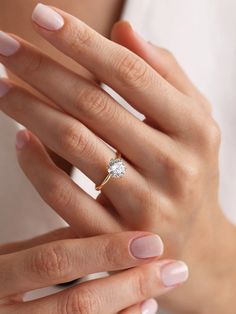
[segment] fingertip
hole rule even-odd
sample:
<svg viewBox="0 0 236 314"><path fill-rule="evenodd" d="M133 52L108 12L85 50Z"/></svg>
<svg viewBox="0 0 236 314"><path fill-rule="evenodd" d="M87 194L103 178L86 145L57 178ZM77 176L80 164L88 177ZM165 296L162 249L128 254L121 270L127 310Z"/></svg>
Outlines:
<svg viewBox="0 0 236 314"><path fill-rule="evenodd" d="M149 299L142 303L141 308L141 314L156 314L158 310L158 304L156 300L152 298L150 299Z"/></svg>
<svg viewBox="0 0 236 314"><path fill-rule="evenodd" d="M30 134L28 130L26 129L22 130L20 130L16 135L16 149L19 151L23 150L26 147L30 140Z"/></svg>
<svg viewBox="0 0 236 314"><path fill-rule="evenodd" d="M113 25L111 32L111 38L114 42L118 42L118 43L122 40L123 36L125 36L129 35L129 33L134 31L132 26L130 22L126 20L121 20L117 22Z"/></svg>

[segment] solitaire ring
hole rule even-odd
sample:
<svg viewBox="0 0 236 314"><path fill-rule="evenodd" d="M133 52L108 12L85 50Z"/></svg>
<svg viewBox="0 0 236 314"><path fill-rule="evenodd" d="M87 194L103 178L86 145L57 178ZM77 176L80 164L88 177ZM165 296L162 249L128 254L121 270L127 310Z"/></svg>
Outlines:
<svg viewBox="0 0 236 314"><path fill-rule="evenodd" d="M107 169L108 174L107 175L104 179L101 184L97 185L96 185L95 189L98 191L100 191L105 184L111 179L109 178L119 178L123 177L126 171L126 167L122 159L121 160L121 155L117 150L116 154L116 158L112 158L109 162Z"/></svg>

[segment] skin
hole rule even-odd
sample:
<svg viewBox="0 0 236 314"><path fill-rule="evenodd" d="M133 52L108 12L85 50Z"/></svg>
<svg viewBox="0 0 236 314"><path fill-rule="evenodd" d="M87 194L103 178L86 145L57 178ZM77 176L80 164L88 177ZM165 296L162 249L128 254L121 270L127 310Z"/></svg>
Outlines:
<svg viewBox="0 0 236 314"><path fill-rule="evenodd" d="M52 32L34 25L36 31L58 49L88 69L100 81L104 82L110 86L146 117L144 121L138 120L118 104L97 85L71 72L19 38L14 36L21 43L21 47L16 54L10 57L0 57L0 61L18 76L55 102L65 113L53 108L10 81L10 91L0 101L1 110L27 127L48 147L80 169L97 184L103 180L105 166L115 153L98 138L100 137L121 152L125 160L127 172L123 178L111 181L103 187L102 192L96 201L88 195L54 164L43 147L33 134L26 131L20 135L25 138L25 145L18 153L20 165L44 200L68 222L79 237L130 229L148 230L161 235L166 244L166 256L185 260L190 267L190 279L184 286L160 299L161 304L175 313L233 313L234 293L236 276L234 264L236 254L234 249L235 227L226 220L220 208L218 198L218 155L220 143L220 130L211 115L211 108L207 101L189 80L172 55L165 50L147 43L138 36L126 22L114 25L112 37L119 45L108 40L79 20L60 10L55 9L64 19L65 23L62 29ZM47 77L47 84L43 83L43 77ZM53 130L50 125L59 125ZM211 298L220 293L220 298Z"/></svg>
<svg viewBox="0 0 236 314"><path fill-rule="evenodd" d="M49 44L31 28L31 16L33 9L38 2L37 0L10 0L1 0L0 21L0 29L3 30L14 33L24 38L38 47L39 47L46 53L53 57L66 67L88 79L94 80L95 79L92 73L76 62L68 58L62 53ZM112 26L119 18L123 5L124 0L114 0L110 1L104 0L79 0L45 0L43 4L48 4L58 6L84 21L93 28L105 37L109 37ZM48 150L52 158L57 165L68 173L70 173L72 169L72 165L52 151ZM42 99L45 99L44 96L16 76L10 72L7 74L15 81L22 86L23 86ZM95 13L99 11L99 15ZM21 23L23 19L25 23Z"/></svg>
<svg viewBox="0 0 236 314"><path fill-rule="evenodd" d="M76 236L70 228L57 230L45 235L27 241L14 243L0 247L1 284L0 289L0 314L18 314L45 313L49 314L58 313L118 313L123 314L127 313L136 314L141 313L145 300L157 294L161 295L175 288L175 286L167 287L162 283L161 274L163 268L174 261L168 260L158 261L158 257L138 259L131 254L130 245L134 239L151 235L146 232L126 232L79 239ZM50 296L27 302L23 302L24 292L58 283L62 281L67 281L96 272L111 271L119 271L111 276L88 281ZM125 269L129 270L120 272Z"/></svg>

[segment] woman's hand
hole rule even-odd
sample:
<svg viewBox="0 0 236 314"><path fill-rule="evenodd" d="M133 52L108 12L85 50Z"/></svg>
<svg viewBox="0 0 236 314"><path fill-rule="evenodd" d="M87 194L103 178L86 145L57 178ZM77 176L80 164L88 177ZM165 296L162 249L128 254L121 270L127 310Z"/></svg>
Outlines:
<svg viewBox="0 0 236 314"><path fill-rule="evenodd" d="M231 295L232 270L228 273L226 269L230 269L233 249L232 241L235 231L225 219L219 208L218 197L218 153L220 141L220 134L218 126L211 116L209 104L188 79L172 56L163 49L156 48L140 39L126 23L116 25L113 32L113 38L135 52L135 53L103 37L77 19L57 9L39 5L34 12L33 17L35 30L60 50L77 61L95 75L98 80L110 86L146 117L142 122L123 108L110 96L97 85L88 81L68 70L20 38L2 33L0 37L0 61L9 69L46 96L57 105L58 109L49 106L12 82L1 82L1 110L24 125L36 134L44 144L80 169L97 184L103 180L107 163L116 154L104 141L119 150L126 160L127 172L122 179L112 180L104 186L97 202L78 187L61 171L52 163L42 146L34 136L26 131L18 135L18 155L21 166L44 199L50 205L72 226L78 235L88 235L128 229L141 229L160 233L167 244L165 255L186 260L190 263L192 275L185 289L180 289L179 293L165 300L168 307L177 310L189 312L197 310L201 313L217 312L222 304L219 299L209 302L209 295L217 295L221 283L216 282L217 273L228 279L225 298L227 304L231 302ZM218 256L219 245L223 252L224 260ZM204 263L200 262L204 256Z"/></svg>
<svg viewBox="0 0 236 314"><path fill-rule="evenodd" d="M163 251L163 245L161 239L156 235L143 232L126 232L80 239L76 239L69 227L20 243L14 243L0 247L0 267L1 271L0 282L0 314L10 314L55 313L59 314L82 313L90 314L97 313L105 314L122 313L145 313L156 314L157 304L151 297L163 294L173 289L187 278L187 268L185 264L179 261L167 260L157 261ZM107 271L115 271L129 269L107 277L88 281L50 296L27 302L23 302L23 294L27 291L75 279L93 273Z"/></svg>

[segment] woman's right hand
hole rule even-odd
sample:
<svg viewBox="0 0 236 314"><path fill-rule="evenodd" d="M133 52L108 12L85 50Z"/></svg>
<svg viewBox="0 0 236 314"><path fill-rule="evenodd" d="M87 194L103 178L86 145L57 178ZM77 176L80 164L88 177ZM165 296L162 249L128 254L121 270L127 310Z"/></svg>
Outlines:
<svg viewBox="0 0 236 314"><path fill-rule="evenodd" d="M188 272L187 267L183 262L170 260L157 261L163 252L163 245L161 239L157 235L145 232L124 232L80 239L74 237L69 227L34 239L20 243L11 244L0 247L0 297L1 301L0 314L46 314L71 314L76 313L85 314L136 313L154 314L157 310L156 301L152 297L163 294L174 288L187 279ZM23 302L23 293L35 289L45 287L59 283L69 281L93 273L107 271L119 271L129 269L106 277L88 281L50 296L32 301Z"/></svg>

